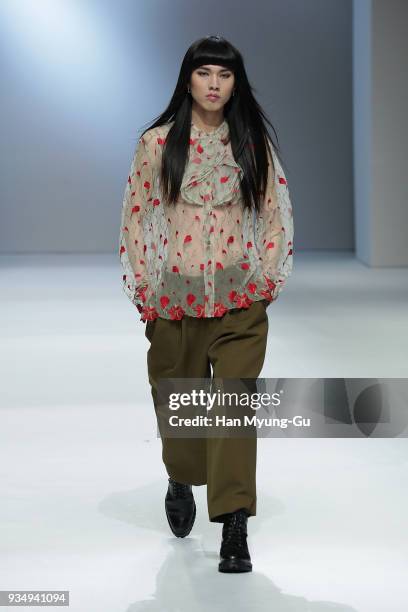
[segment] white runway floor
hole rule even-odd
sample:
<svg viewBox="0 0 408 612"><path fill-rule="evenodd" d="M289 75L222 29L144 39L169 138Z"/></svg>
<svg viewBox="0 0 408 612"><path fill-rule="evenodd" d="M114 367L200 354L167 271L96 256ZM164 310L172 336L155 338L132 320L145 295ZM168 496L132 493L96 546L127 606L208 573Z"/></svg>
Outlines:
<svg viewBox="0 0 408 612"><path fill-rule="evenodd" d="M74 612L195 612L200 611L347 612L406 612L408 608L408 439L258 439L258 514L247 522L253 573L237 575L220 574L217 569L222 525L208 522L205 487L193 487L198 513L191 536L179 540L171 534L163 511L167 481L147 377L146 354L148 344L139 314L122 291L118 255L0 256L1 289L0 512L0 590L70 590L70 609ZM268 308L269 324L268 352L261 377L408 377L408 271L404 269L369 269L348 253L309 252L296 255L293 276L277 301Z"/></svg>

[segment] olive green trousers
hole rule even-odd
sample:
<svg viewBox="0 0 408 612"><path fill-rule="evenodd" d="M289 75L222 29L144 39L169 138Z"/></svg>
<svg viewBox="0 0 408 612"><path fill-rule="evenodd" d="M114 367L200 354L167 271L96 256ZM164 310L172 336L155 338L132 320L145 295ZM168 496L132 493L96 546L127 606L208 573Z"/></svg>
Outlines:
<svg viewBox="0 0 408 612"><path fill-rule="evenodd" d="M233 309L226 312L222 317L200 318L185 316L179 320L169 320L160 317L146 323L145 334L150 343L147 355L148 373L154 404L157 410L157 385L160 378L211 378L211 365L213 377L232 378L258 378L264 364L268 330L268 319L266 302L262 300L251 303L249 308ZM257 441L256 437L210 437L190 438L162 437L162 458L169 477L181 483L196 485L207 485L207 500L209 520L213 522L223 522L225 514L244 507L249 517L256 515L256 473Z"/></svg>

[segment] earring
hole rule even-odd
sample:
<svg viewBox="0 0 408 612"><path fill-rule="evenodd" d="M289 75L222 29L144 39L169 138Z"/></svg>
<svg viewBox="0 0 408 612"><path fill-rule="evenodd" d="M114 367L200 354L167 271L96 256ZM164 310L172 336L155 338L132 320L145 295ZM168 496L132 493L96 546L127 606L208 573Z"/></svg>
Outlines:
<svg viewBox="0 0 408 612"><path fill-rule="evenodd" d="M187 93L190 93L190 88L188 85L187 89Z"/></svg>

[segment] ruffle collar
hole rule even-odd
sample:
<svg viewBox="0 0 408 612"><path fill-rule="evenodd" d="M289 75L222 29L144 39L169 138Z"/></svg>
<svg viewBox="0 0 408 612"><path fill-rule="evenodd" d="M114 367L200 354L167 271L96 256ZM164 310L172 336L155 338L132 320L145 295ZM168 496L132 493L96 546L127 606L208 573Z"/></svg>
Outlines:
<svg viewBox="0 0 408 612"><path fill-rule="evenodd" d="M200 129L191 122L191 133L188 165L185 170L180 190L181 197L189 203L204 206L208 201L213 206L224 204L237 198L240 190L240 183L243 173L240 166L235 160L232 153L230 142L228 142L229 127L225 118L219 127L211 132L206 132Z"/></svg>
<svg viewBox="0 0 408 612"><path fill-rule="evenodd" d="M221 124L215 129L208 132L196 126L192 120L191 123L191 135L193 139L198 138L208 140L215 138L223 140L227 138L229 134L229 128L227 120L224 118Z"/></svg>

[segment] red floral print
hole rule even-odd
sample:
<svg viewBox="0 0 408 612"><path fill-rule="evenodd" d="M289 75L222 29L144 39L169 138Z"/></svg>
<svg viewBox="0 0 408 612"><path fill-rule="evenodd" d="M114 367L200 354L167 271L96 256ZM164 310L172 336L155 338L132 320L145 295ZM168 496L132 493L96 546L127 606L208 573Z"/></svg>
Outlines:
<svg viewBox="0 0 408 612"><path fill-rule="evenodd" d="M267 186L264 193L260 193L262 211L256 216L241 206L240 182L243 176L242 170L232 154L228 123L225 119L220 126L208 133L191 124L189 155L176 206L168 206L162 199L158 178L160 173L162 150L174 121L146 131L138 142L127 178L122 210L119 249L119 255L123 270L122 279L123 289L137 309L143 321L153 320L158 317L179 320L187 315L199 318L222 317L230 308L249 308L254 301L265 300L272 302L277 299L292 271L293 259L293 214L286 177L271 143L269 142L269 166Z"/></svg>

